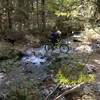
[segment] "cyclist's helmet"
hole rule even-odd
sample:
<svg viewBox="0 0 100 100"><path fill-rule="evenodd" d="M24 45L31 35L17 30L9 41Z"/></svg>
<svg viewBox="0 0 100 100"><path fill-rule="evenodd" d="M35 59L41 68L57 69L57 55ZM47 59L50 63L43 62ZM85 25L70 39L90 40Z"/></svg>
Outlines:
<svg viewBox="0 0 100 100"><path fill-rule="evenodd" d="M58 29L56 33L60 35L62 34L60 30L59 31Z"/></svg>

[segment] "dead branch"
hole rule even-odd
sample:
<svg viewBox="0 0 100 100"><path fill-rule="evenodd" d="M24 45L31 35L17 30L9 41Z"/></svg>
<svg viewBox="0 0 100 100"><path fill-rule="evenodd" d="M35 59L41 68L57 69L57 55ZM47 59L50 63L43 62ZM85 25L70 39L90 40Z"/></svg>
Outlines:
<svg viewBox="0 0 100 100"><path fill-rule="evenodd" d="M77 85L71 89L64 92L55 98L54 100L58 100L65 95L70 93L74 91L79 88L81 87L79 86L81 86L85 83L82 83Z"/></svg>
<svg viewBox="0 0 100 100"><path fill-rule="evenodd" d="M57 90L60 85L57 85L53 91L45 98L45 100L49 100L47 99Z"/></svg>

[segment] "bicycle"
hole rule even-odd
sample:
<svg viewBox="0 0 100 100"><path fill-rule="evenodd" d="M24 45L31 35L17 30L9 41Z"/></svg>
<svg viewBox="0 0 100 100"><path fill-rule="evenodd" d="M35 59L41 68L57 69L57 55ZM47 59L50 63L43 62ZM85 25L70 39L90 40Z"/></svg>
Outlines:
<svg viewBox="0 0 100 100"><path fill-rule="evenodd" d="M60 52L63 53L69 53L67 52L71 49L70 48L68 43L64 43L60 38L56 44L55 42L55 46L50 40L46 43L45 43L44 47L46 52L52 51L58 48L59 50L60 48Z"/></svg>

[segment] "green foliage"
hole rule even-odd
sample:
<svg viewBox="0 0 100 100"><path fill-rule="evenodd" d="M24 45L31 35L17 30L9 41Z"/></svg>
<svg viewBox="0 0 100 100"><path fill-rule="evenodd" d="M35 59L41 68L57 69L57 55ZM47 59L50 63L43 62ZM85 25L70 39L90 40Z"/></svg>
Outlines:
<svg viewBox="0 0 100 100"><path fill-rule="evenodd" d="M57 75L57 79L60 84L64 85L69 84L69 85L78 84L84 82L84 83L91 82L95 80L95 75L91 74L88 74L85 69L83 64L77 63L77 66L64 65L59 71Z"/></svg>
<svg viewBox="0 0 100 100"><path fill-rule="evenodd" d="M6 72L7 73L11 71L15 68L19 67L20 66L20 62L21 61L17 60L17 57L13 59L3 60L0 62L0 71Z"/></svg>
<svg viewBox="0 0 100 100"><path fill-rule="evenodd" d="M16 59L16 57L18 53L19 52L13 49L9 46L10 47L3 47L3 45L0 49L0 59L4 59L8 58L9 59L15 57Z"/></svg>
<svg viewBox="0 0 100 100"><path fill-rule="evenodd" d="M18 84L17 82L12 82L12 84L10 86L9 92L7 98L7 99L12 100L37 100L39 97L37 93L38 92L39 92L37 88L37 84L36 86L35 82L32 81L25 78L25 79L22 80L22 83Z"/></svg>
<svg viewBox="0 0 100 100"><path fill-rule="evenodd" d="M49 66L48 68L51 70L58 70L60 68L62 60L61 58L55 58L57 57L51 59L53 59L53 60Z"/></svg>
<svg viewBox="0 0 100 100"><path fill-rule="evenodd" d="M1 41L0 46L0 61L1 59L0 64L0 71L7 72L9 72L15 68L20 66L20 62L18 58L19 58L19 52L20 51L16 50L9 45L11 44L2 43Z"/></svg>
<svg viewBox="0 0 100 100"><path fill-rule="evenodd" d="M68 18L74 16L79 15L78 17L82 16L81 17L83 20L83 18L85 19L84 21L88 19L89 18L93 18L97 19L96 16L98 16L99 18L100 6L99 0L80 0L44 0L45 2L45 4L43 8L42 5L41 0L0 0L0 18L1 22L0 29L2 32L6 32L9 25L10 23L12 27L12 30L25 31L29 29L33 29L34 31L35 27L38 31L43 30L42 27L42 19L43 21L41 14L42 16L42 12L44 13L44 17L46 17L46 19L44 23L47 25L45 26L50 28L49 25L50 25L52 29L52 26L56 25L56 21L55 23L57 17L63 16ZM67 19L64 21L68 21L71 19ZM9 12L9 17L8 15ZM50 23L51 21L51 24L48 23ZM8 5L7 3L8 1ZM44 8L44 10L42 9ZM53 21L53 25L52 23ZM62 22L62 19L61 20ZM50 22L49 21L50 19Z"/></svg>
<svg viewBox="0 0 100 100"><path fill-rule="evenodd" d="M65 16L69 13L68 12L72 10L72 7L76 8L74 7L79 4L79 0L58 0L52 1L50 0L48 6L49 10L50 10L54 12L55 12L55 13L57 16L62 15L60 16Z"/></svg>
<svg viewBox="0 0 100 100"><path fill-rule="evenodd" d="M79 18L75 18L78 17L78 13L77 8L78 8L80 4L80 0L56 0L54 1L49 1L48 5L48 9L49 9L51 13L52 11L55 16L56 14L56 22L55 22L57 26L62 32L62 33L70 35L71 33L71 31L81 31L79 30L83 29L83 25L85 25L81 22L80 22Z"/></svg>

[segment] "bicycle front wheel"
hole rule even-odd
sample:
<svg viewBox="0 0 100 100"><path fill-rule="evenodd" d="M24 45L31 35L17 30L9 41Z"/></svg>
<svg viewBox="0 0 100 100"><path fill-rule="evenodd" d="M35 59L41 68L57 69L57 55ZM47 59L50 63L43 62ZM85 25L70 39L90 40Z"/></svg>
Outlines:
<svg viewBox="0 0 100 100"><path fill-rule="evenodd" d="M44 47L46 52L48 52L52 50L52 46L49 44L45 44L45 46Z"/></svg>
<svg viewBox="0 0 100 100"><path fill-rule="evenodd" d="M68 53L69 49L69 46L65 44L61 44L60 48L60 52L63 53Z"/></svg>

